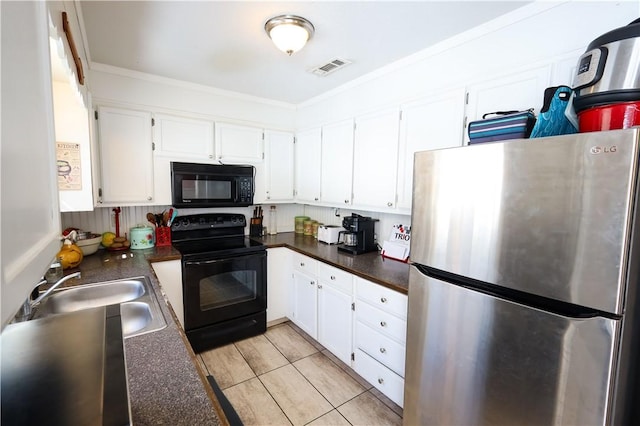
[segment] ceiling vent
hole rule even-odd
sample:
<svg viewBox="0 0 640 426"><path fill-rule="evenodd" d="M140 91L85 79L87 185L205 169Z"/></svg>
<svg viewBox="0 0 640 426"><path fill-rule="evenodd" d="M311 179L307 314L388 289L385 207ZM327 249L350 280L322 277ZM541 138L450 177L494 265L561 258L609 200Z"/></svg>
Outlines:
<svg viewBox="0 0 640 426"><path fill-rule="evenodd" d="M312 73L319 76L325 76L338 70L352 63L351 62L341 58L336 58L331 60L327 63L312 69L309 71Z"/></svg>

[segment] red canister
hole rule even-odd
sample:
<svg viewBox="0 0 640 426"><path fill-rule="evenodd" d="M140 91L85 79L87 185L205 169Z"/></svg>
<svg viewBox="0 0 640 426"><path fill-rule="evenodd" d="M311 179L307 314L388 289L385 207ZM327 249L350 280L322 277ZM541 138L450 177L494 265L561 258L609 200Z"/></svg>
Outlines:
<svg viewBox="0 0 640 426"><path fill-rule="evenodd" d="M578 113L579 125L579 132L588 132L619 129L624 129L640 125L640 102L626 102L589 108Z"/></svg>

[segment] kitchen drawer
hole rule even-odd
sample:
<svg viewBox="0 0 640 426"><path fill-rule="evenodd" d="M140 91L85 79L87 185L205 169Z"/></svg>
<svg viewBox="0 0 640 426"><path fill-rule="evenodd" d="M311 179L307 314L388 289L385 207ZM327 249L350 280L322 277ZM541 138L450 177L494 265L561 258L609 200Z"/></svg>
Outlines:
<svg viewBox="0 0 640 426"><path fill-rule="evenodd" d="M294 269L304 273L309 276L313 277L317 277L318 265L318 261L309 257L296 252L294 252L293 261L293 267Z"/></svg>
<svg viewBox="0 0 640 426"><path fill-rule="evenodd" d="M398 316L406 320L407 316L407 296L398 292L355 276L356 290L356 294L357 298L368 302L372 305L384 311Z"/></svg>
<svg viewBox="0 0 640 426"><path fill-rule="evenodd" d="M360 301L356 305L355 309L356 315L356 319L368 325L375 330L386 335L399 342L404 344L406 340L407 325L406 321L372 306L368 303Z"/></svg>
<svg viewBox="0 0 640 426"><path fill-rule="evenodd" d="M404 387L404 379L393 372L359 349L356 349L355 353L354 366L355 371L399 406L403 407Z"/></svg>
<svg viewBox="0 0 640 426"><path fill-rule="evenodd" d="M362 350L381 363L389 368L402 377L404 377L405 365L405 358L406 350L405 345L399 343L371 328L360 321L356 321L356 328L355 332L356 336L355 347Z"/></svg>
<svg viewBox="0 0 640 426"><path fill-rule="evenodd" d="M330 285L342 292L348 295L353 295L353 275L347 272L321 262L318 263L318 275L319 281Z"/></svg>

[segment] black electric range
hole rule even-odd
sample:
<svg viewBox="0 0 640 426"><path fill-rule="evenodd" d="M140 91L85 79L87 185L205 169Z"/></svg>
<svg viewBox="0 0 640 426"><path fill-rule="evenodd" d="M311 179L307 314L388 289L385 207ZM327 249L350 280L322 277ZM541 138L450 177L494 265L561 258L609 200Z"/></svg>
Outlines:
<svg viewBox="0 0 640 426"><path fill-rule="evenodd" d="M195 351L199 352L247 337L263 333L266 329L267 287L266 247L244 235L246 220L245 215L232 213L206 213L178 217L171 225L172 244L182 255L182 278L185 332Z"/></svg>

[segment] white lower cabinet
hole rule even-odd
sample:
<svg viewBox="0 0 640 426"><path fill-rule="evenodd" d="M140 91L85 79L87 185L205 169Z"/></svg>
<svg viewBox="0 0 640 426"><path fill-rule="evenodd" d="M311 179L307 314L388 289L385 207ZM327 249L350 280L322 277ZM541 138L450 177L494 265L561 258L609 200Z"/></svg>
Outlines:
<svg viewBox="0 0 640 426"><path fill-rule="evenodd" d="M289 300L291 308L289 317L295 324L320 343L398 405L403 406L406 341L407 296L391 289L358 277L343 270L294 251L285 249L289 252L293 290Z"/></svg>
<svg viewBox="0 0 640 426"><path fill-rule="evenodd" d="M292 321L313 338L317 340L317 271L318 261L309 257L293 252L293 296Z"/></svg>
<svg viewBox="0 0 640 426"><path fill-rule="evenodd" d="M355 276L355 328L353 369L398 405L403 406L404 386L404 376L406 345L406 326L407 296L395 291Z"/></svg>
<svg viewBox="0 0 640 426"><path fill-rule="evenodd" d="M352 308L353 286L353 276L346 272L326 264L319 262L318 285L318 341L326 348L346 364L350 366L352 349L352 333L353 313Z"/></svg>
<svg viewBox="0 0 640 426"><path fill-rule="evenodd" d="M356 349L354 356L355 359L354 366L355 371L395 403L402 407L404 395L404 378L396 374L392 371L384 367L376 360L360 349Z"/></svg>
<svg viewBox="0 0 640 426"><path fill-rule="evenodd" d="M349 273L316 260L304 255L293 252L293 276L294 288L292 321L312 337L317 340L331 352L346 364L351 365L353 310L352 309L353 276Z"/></svg>
<svg viewBox="0 0 640 426"><path fill-rule="evenodd" d="M169 260L171 261L156 262L151 264L161 287L170 303L182 327L184 328L184 313L183 298L182 277L181 260Z"/></svg>
<svg viewBox="0 0 640 426"><path fill-rule="evenodd" d="M293 271L294 293L293 322L313 338L317 340L317 279L313 277L296 270Z"/></svg>

